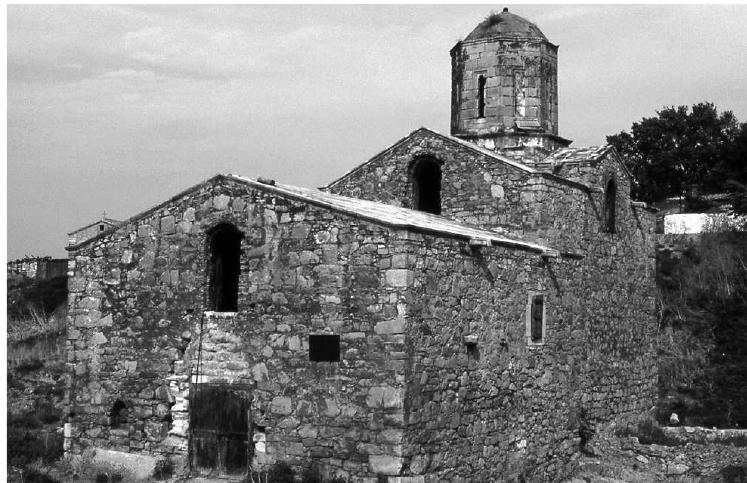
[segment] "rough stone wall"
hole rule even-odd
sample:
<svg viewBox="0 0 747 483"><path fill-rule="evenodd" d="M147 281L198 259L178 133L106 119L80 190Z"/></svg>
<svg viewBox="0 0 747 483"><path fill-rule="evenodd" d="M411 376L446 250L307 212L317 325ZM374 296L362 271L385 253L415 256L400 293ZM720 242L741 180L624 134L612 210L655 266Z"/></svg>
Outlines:
<svg viewBox="0 0 747 483"><path fill-rule="evenodd" d="M327 187L329 192L413 209L413 191L410 168L419 157L431 156L438 160L441 166L441 214L447 217L489 228L504 228L517 231L522 229L522 214L508 208L522 204L522 186L530 180L531 175L522 169L501 162L487 155L424 129L415 132L406 139Z"/></svg>
<svg viewBox="0 0 747 483"><path fill-rule="evenodd" d="M523 476L534 481L556 480L571 467L580 442L579 429L582 419L592 425L634 417L651 407L655 398L656 371L652 365L655 324L648 266L625 263L623 258L606 262L594 257L548 259L496 247L486 247L469 256L455 243L428 237L414 250L417 270L409 315L408 344L412 353L405 404L408 420L405 451L409 475L424 475L426 481L497 481ZM543 345L530 345L527 335L527 306L530 293L541 293L545 295L546 333ZM470 351L465 345L464 336L477 336L477 347Z"/></svg>
<svg viewBox="0 0 747 483"><path fill-rule="evenodd" d="M546 133L558 135L557 88L557 47L545 41L535 40L499 39L460 42L452 50L452 110L451 131L453 135L485 134L516 130L516 122L530 119L539 121L537 128ZM478 79L481 74L486 78L485 95L485 110L483 119L478 117Z"/></svg>
<svg viewBox="0 0 747 483"><path fill-rule="evenodd" d="M74 454L90 446L167 455L185 465L189 430L189 392L196 384L223 382L248 386L253 396L251 420L265 430L266 454L254 453L260 463L281 460L296 464L318 457L330 473L363 478L398 471L398 457L402 450L405 347L403 286L412 281L397 232L224 180L212 181L157 208L114 232L71 252L70 325L68 336L68 361L72 367L71 410L75 415L66 430L66 448ZM206 230L225 220L243 231L238 314L202 314L206 306ZM308 334L339 334L341 351L339 363L309 361ZM110 410L118 399L129 407L128 421L117 429L110 426Z"/></svg>
<svg viewBox="0 0 747 483"><path fill-rule="evenodd" d="M626 256L636 259L653 254L653 239L648 235L653 217L647 210L632 207L630 201L630 180L619 163L609 157L600 160L582 180L589 182L592 189L588 190L556 178L531 174L426 130L418 130L401 142L330 185L327 189L334 193L400 206L413 207L413 196L409 166L420 156L434 156L442 165L441 196L442 214L447 217L516 235L562 250L580 254L592 253L599 242L604 246L623 243L631 247ZM601 235L604 201L603 187L612 176L617 182L617 215L618 233L613 237Z"/></svg>
<svg viewBox="0 0 747 483"><path fill-rule="evenodd" d="M653 275L653 216L629 204L623 183L619 186L620 210L617 233L602 233L593 214L604 193L588 192L480 158L473 159L516 179L505 183L503 212L491 214L479 196L463 198L488 216L506 216L526 234L562 249L562 256L544 261L539 255L496 247L470 248L462 241L395 231L227 180L214 180L182 195L71 253L69 361L73 370L71 386L73 421L66 429L66 448L75 453L89 446L168 455L184 464L187 453L190 390L200 383L239 384L251 392L253 432L266 438L267 453L254 452L257 462L288 461L298 466L316 457L329 473L371 480L378 474L401 474L431 481L474 481L521 475L545 479L563 474L566 468L552 457L570 458L578 444L579 421L584 418L592 424L633 416L652 406L655 393ZM237 314L207 314L204 319L207 264L206 230L228 220L246 235L242 243L239 310ZM529 345L526 333L526 307L530 292L544 293L547 325L544 345ZM340 363L309 362L308 334L340 334ZM416 144L396 153L404 161L415 152L441 147L467 173L471 166L457 148L429 136L420 136ZM367 194L377 192L373 177L387 174L385 181L402 179L398 164L363 166L368 176L360 179ZM130 406L127 424L112 429L108 414L118 398ZM464 180L487 192L495 183L480 171ZM477 335L476 353L466 351L463 335ZM617 163L600 166L616 176ZM459 185L468 196L473 185Z"/></svg>

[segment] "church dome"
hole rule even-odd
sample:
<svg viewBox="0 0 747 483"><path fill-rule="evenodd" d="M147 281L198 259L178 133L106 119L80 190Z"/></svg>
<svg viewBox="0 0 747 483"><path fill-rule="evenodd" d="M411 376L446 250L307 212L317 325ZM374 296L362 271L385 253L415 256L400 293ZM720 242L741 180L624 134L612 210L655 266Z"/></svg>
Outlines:
<svg viewBox="0 0 747 483"><path fill-rule="evenodd" d="M504 8L501 13L492 13L482 22L466 37L466 41L490 38L495 37L505 37L521 39L538 38L548 40L536 25L517 15L508 12L508 8Z"/></svg>

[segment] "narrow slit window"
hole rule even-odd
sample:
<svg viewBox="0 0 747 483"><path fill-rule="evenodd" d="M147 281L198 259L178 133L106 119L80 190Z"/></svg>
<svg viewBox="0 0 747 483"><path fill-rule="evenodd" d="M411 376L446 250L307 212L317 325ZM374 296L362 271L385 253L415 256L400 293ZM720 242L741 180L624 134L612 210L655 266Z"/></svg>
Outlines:
<svg viewBox="0 0 747 483"><path fill-rule="evenodd" d="M441 214L441 185L442 177L441 168L438 162L434 158L426 157L417 161L413 167L412 174L412 183L414 199L413 207L417 210L435 214Z"/></svg>
<svg viewBox="0 0 747 483"><path fill-rule="evenodd" d="M485 118L485 99L486 81L486 77L481 74L478 78L478 118Z"/></svg>
<svg viewBox="0 0 747 483"><path fill-rule="evenodd" d="M535 344L544 342L545 322L545 317L544 296L541 294L535 294L530 296L529 304L530 304L528 317L529 333L530 342Z"/></svg>
<svg viewBox="0 0 747 483"><path fill-rule="evenodd" d="M608 183L605 191L604 212L604 217L603 221L604 231L610 233L616 233L616 184L612 178Z"/></svg>
<svg viewBox="0 0 747 483"><path fill-rule="evenodd" d="M340 339L339 335L309 335L309 359L312 361L319 361L336 362L340 360Z"/></svg>
<svg viewBox="0 0 747 483"><path fill-rule="evenodd" d="M238 310L238 287L240 268L240 258L242 233L231 224L220 224L209 233L209 247L210 251L209 264L209 291L212 310L220 312L234 312Z"/></svg>

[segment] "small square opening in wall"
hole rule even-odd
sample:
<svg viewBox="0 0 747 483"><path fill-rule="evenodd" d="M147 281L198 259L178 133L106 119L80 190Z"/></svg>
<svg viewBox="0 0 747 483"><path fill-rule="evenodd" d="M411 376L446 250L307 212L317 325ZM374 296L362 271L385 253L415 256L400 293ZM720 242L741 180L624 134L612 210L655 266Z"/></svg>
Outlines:
<svg viewBox="0 0 747 483"><path fill-rule="evenodd" d="M309 335L309 359L312 361L321 361L336 362L340 360L340 335L328 335Z"/></svg>

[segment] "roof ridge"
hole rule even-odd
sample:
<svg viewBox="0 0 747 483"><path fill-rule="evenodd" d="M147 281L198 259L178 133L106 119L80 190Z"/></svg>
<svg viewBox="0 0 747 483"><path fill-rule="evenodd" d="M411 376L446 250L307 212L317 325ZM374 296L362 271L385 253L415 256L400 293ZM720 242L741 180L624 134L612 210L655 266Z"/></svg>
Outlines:
<svg viewBox="0 0 747 483"><path fill-rule="evenodd" d="M427 213L409 208L327 192L316 189L283 184L270 185L240 175L226 174L226 178L240 181L267 191L273 191L309 202L336 211L354 215L389 226L424 231L465 238L474 238L464 233L459 233L434 226L428 227L411 221L401 222L396 222L375 217L350 208L337 206L323 199L313 198L303 192L316 192L325 197L332 198L342 201L354 202L366 206L386 209L395 212L401 212L411 215L416 213L420 216L433 219L447 225L464 228L473 231L477 238L486 238L497 244L528 249L540 253L552 253L553 249L542 245L506 237L495 231L487 228L478 227L462 221L450 219L443 216Z"/></svg>
<svg viewBox="0 0 747 483"><path fill-rule="evenodd" d="M397 206L326 192L318 189L279 184L271 184L229 173L216 175L184 190L169 199L131 217L121 223L77 244L67 246L65 250L72 251L78 249L106 236L127 224L135 222L209 183L224 180L240 182L263 190L277 193L286 197L293 198L334 211L365 219L369 221L390 227L437 234L443 236L467 239L484 239L492 244L522 249L545 255L553 256L558 251L549 247L517 239L504 237L498 232L441 216ZM370 209L368 213L342 203L335 205L334 201L358 204ZM404 215L401 220L385 219L387 212ZM311 197L309 192L319 193L319 198ZM419 223L417 219L426 217L425 222ZM436 223L428 225L428 219ZM377 207L380 212L376 215Z"/></svg>
<svg viewBox="0 0 747 483"><path fill-rule="evenodd" d="M452 135L447 135L426 127L422 127L421 129L426 130L432 133L455 142L461 145L485 155L532 174L538 173L540 172L522 163L512 160L507 157L502 156L495 152L471 142Z"/></svg>

